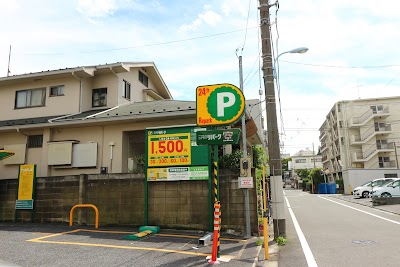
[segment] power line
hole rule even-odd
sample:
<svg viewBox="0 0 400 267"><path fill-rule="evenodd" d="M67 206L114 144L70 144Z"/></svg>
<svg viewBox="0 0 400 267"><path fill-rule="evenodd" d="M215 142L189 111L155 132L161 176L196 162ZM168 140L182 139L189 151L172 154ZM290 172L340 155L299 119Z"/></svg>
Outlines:
<svg viewBox="0 0 400 267"><path fill-rule="evenodd" d="M354 69L366 69L383 68L400 67L400 65L386 65L368 66L346 66L332 65L316 64L310 63L292 62L294 61L279 60L282 62L293 64L310 66L317 67L335 68Z"/></svg>
<svg viewBox="0 0 400 267"><path fill-rule="evenodd" d="M61 55L82 54L97 53L115 51L125 50L138 48L156 46L175 43L190 41L195 40L208 38L218 36L230 34L243 31L247 31L249 29L254 29L258 27L258 26L254 27L250 27L245 29L236 30L227 32L219 33L208 35L177 40L163 42L157 43L140 45L136 46L125 47L109 49L99 50L86 51L70 52L48 53L17 53L13 55L16 55L40 56L54 56Z"/></svg>

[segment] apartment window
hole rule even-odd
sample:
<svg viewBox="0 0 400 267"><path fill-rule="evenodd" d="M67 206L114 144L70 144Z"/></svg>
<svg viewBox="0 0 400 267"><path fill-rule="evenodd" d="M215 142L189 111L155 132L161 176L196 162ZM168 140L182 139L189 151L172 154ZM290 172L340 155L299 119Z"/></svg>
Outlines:
<svg viewBox="0 0 400 267"><path fill-rule="evenodd" d="M64 85L58 85L56 86L51 86L50 89L50 96L63 96L64 94Z"/></svg>
<svg viewBox="0 0 400 267"><path fill-rule="evenodd" d="M385 131L386 125L386 123L376 122L374 123L375 131Z"/></svg>
<svg viewBox="0 0 400 267"><path fill-rule="evenodd" d="M389 167L390 165L390 158L388 157L379 157L379 167L382 168Z"/></svg>
<svg viewBox="0 0 400 267"><path fill-rule="evenodd" d="M142 73L144 72L139 71L139 81L144 85L147 87L148 87L148 77L144 74Z"/></svg>
<svg viewBox="0 0 400 267"><path fill-rule="evenodd" d="M343 121L339 121L339 127L342 128L343 128Z"/></svg>
<svg viewBox="0 0 400 267"><path fill-rule="evenodd" d="M306 163L306 159L297 159L296 158L295 163Z"/></svg>
<svg viewBox="0 0 400 267"><path fill-rule="evenodd" d="M45 104L45 95L46 89L44 88L37 88L39 89L34 89L17 91L16 94L15 104L15 108L20 108L35 107L44 106Z"/></svg>
<svg viewBox="0 0 400 267"><path fill-rule="evenodd" d="M341 105L339 104L337 106L338 108L338 112L341 112Z"/></svg>
<svg viewBox="0 0 400 267"><path fill-rule="evenodd" d="M381 113L383 112L383 105L378 105L374 106L370 106L370 107L372 110L374 114Z"/></svg>
<svg viewBox="0 0 400 267"><path fill-rule="evenodd" d="M30 135L29 137L28 135L28 139L27 146L29 148L35 148L42 147L43 141L43 135Z"/></svg>
<svg viewBox="0 0 400 267"><path fill-rule="evenodd" d="M106 106L107 104L107 88L100 88L96 89L93 89L92 94L92 107L97 107Z"/></svg>
<svg viewBox="0 0 400 267"><path fill-rule="evenodd" d="M129 101L131 98L131 84L125 80L124 81L124 98L128 99Z"/></svg>
<svg viewBox="0 0 400 267"><path fill-rule="evenodd" d="M316 162L321 162L321 159L320 158L316 158L315 161ZM312 157L311 162L314 162L314 160Z"/></svg>

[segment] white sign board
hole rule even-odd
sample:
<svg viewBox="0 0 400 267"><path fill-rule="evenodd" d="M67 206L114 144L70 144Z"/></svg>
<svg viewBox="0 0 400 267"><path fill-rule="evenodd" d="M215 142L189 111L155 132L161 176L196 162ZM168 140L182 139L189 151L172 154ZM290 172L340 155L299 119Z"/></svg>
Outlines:
<svg viewBox="0 0 400 267"><path fill-rule="evenodd" d="M254 188L253 177L238 177L238 182L239 188Z"/></svg>

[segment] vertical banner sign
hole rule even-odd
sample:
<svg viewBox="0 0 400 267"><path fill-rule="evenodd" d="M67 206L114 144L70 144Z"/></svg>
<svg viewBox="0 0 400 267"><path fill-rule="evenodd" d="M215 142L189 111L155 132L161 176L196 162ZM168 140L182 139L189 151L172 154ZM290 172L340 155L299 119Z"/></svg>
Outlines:
<svg viewBox="0 0 400 267"><path fill-rule="evenodd" d="M34 164L31 164L27 165L20 165L19 172L18 195L18 197L16 201L16 209L33 209L33 192L35 176L35 166Z"/></svg>

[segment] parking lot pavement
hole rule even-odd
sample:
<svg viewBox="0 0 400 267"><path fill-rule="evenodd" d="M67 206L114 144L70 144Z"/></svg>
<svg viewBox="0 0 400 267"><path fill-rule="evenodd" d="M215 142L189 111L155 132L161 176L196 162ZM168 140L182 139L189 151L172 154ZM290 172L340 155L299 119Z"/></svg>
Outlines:
<svg viewBox="0 0 400 267"><path fill-rule="evenodd" d="M326 196L343 200L350 202L355 203L366 206L385 211L400 215L400 204L389 205L375 206L372 205L372 199L370 198L357 198L352 195L346 195L338 194L328 195L330 194L326 195Z"/></svg>
<svg viewBox="0 0 400 267"><path fill-rule="evenodd" d="M200 246L197 240L204 235L199 232L163 230L158 234L151 235L138 240L122 240L123 237L137 232L137 229L127 228L108 228L101 229L68 227L64 225L49 224L22 224L0 223L0 262L13 263L20 266L83 266L144 266L148 267L155 266L208 266L207 258L211 255L212 245ZM229 260L228 266L255 266L261 249L255 242L257 238L253 237L248 239L232 236L221 235L220 246L221 264Z"/></svg>

